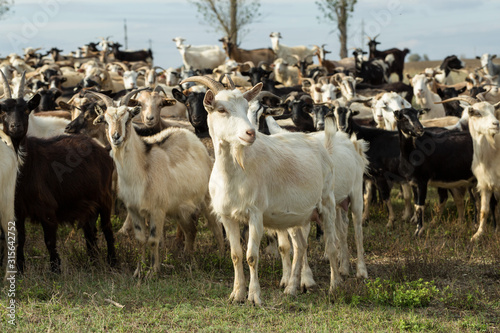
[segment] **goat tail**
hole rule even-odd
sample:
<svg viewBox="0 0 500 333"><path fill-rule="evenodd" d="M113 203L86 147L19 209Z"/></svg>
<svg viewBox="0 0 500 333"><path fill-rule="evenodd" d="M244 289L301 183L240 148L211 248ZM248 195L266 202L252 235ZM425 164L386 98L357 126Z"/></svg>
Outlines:
<svg viewBox="0 0 500 333"><path fill-rule="evenodd" d="M366 154L369 148L369 142L365 141L366 140L360 139L358 140L355 133L353 133L351 137L351 141L353 142L356 152L360 155L362 162L364 174L367 174L369 162L367 157Z"/></svg>
<svg viewBox="0 0 500 333"><path fill-rule="evenodd" d="M325 117L325 144L324 142L325 147L330 154L333 154L333 149L335 137L337 132L337 128L335 123L332 117Z"/></svg>

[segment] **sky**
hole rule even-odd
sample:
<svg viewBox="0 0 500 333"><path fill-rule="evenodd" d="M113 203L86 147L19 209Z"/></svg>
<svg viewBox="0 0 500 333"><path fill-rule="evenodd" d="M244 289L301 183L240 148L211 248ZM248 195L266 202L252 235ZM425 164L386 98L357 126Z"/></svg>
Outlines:
<svg viewBox="0 0 500 333"><path fill-rule="evenodd" d="M11 10L0 22L0 58L14 52L22 55L24 47L41 47L47 50L55 46L67 53L89 42L98 42L100 37L111 36L110 40L119 42L124 45L124 19L127 23L128 48L134 50L152 47L155 65L165 67L177 67L182 65L182 59L171 38L179 36L185 38L187 43L194 45L204 44L221 45L219 40L223 35L201 21L194 5L184 0L112 0L108 1L88 0L16 0ZM500 1L494 0L358 0L349 21L348 48L357 47L367 48L367 36L377 36L381 44L377 47L382 50L394 47L410 49L410 54L427 55L430 60L440 60L451 54L461 57L470 58L487 53L500 54L500 21L498 17L500 10ZM340 46L334 24L318 19L322 14L313 0L261 0L261 18L249 26L249 32L240 41L240 47L247 49L271 47L270 32L279 31L283 37L279 42L289 46L302 45L308 46L326 44L326 49L332 51L327 59L338 59Z"/></svg>

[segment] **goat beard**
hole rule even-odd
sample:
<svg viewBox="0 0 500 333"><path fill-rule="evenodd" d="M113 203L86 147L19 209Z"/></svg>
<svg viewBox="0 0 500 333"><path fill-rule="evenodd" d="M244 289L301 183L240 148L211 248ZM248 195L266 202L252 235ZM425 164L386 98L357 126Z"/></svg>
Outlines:
<svg viewBox="0 0 500 333"><path fill-rule="evenodd" d="M245 170L244 163L245 150L245 146L241 145L234 145L232 154L236 162L242 169L243 170Z"/></svg>
<svg viewBox="0 0 500 333"><path fill-rule="evenodd" d="M487 141L495 151L496 149L496 144L495 135L493 134L489 134L485 135L485 137Z"/></svg>

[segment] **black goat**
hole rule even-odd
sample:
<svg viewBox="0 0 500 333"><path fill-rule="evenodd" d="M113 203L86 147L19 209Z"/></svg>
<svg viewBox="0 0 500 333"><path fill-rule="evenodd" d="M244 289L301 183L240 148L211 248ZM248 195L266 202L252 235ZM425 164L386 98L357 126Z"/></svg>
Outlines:
<svg viewBox="0 0 500 333"><path fill-rule="evenodd" d="M468 131L452 131L440 130L434 132L428 128L424 129L418 119L419 111L410 108L394 111L397 124L400 148L399 171L410 183L415 184L415 199L416 212L412 219L418 225L414 235L421 235L424 229L423 224L424 212L427 189L429 182L437 184L442 188L453 188L469 186L474 178L471 170L473 150L472 140Z"/></svg>
<svg viewBox="0 0 500 333"><path fill-rule="evenodd" d="M144 61L148 62L149 61L147 60L152 61L153 57L152 52L150 49L146 51L147 50L131 51L123 51L119 50L119 49L122 45L118 43L112 43L111 46L112 52L114 56L117 61Z"/></svg>
<svg viewBox="0 0 500 333"><path fill-rule="evenodd" d="M208 136L207 112L204 107L203 100L206 92L196 92L189 89L185 90L182 92L179 90L174 88L172 91L173 96L178 102L183 103L186 107L188 114L188 118L191 124L195 130L195 134L200 137Z"/></svg>
<svg viewBox="0 0 500 333"><path fill-rule="evenodd" d="M443 108L444 106L446 116L454 116L459 118L462 117L463 108L458 100L454 100L447 103L443 103ZM446 100L455 97L457 97L464 92L465 92L466 88L465 86L460 89L456 89L452 87L447 87L442 89L438 87L437 92L442 100Z"/></svg>
<svg viewBox="0 0 500 333"><path fill-rule="evenodd" d="M88 252L91 257L96 257L96 222L99 214L101 218L101 227L107 242L108 252L108 261L113 265L116 260L114 245L114 239L111 227L110 212L112 202L111 189L113 162L106 150L99 146L91 139L85 136L61 136L48 139L40 139L26 136L30 111L36 108L41 98L37 93L27 102L22 98L13 98L8 85L3 85L8 98L0 103L0 110L3 114L3 129L11 138L16 152L23 161L19 166L15 198L15 207L16 225L18 234L17 263L19 272L24 272L24 245L26 237L25 218L42 224L45 243L50 255L51 271L60 272L60 258L56 249L57 228L60 223L73 223L78 220L78 226L83 228ZM24 84L24 73L17 96L23 96Z"/></svg>
<svg viewBox="0 0 500 333"><path fill-rule="evenodd" d="M403 74L405 58L410 51L408 48L401 50L397 48L393 48L382 51L377 50L376 46L381 43L376 41L377 36L372 39L370 39L368 44L370 52L369 59L381 59L385 61L389 66L387 74L389 77L391 73L395 73L398 75L399 81L403 81Z"/></svg>
<svg viewBox="0 0 500 333"><path fill-rule="evenodd" d="M388 82L388 64L381 59L371 59L367 61L363 60L363 55L368 53L360 49L356 49L353 53L355 61L355 71L356 77L362 78L364 82L369 84L376 85L384 84Z"/></svg>

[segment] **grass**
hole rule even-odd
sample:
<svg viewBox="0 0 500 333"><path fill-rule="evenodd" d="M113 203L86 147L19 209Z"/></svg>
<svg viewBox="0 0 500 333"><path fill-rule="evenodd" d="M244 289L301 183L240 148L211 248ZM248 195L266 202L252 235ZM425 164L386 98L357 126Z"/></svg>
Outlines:
<svg viewBox="0 0 500 333"><path fill-rule="evenodd" d="M48 257L43 240L41 227L37 225L28 225L27 258L27 272L17 279L17 325L14 329L7 322L7 286L3 285L0 307L0 331L39 332L193 332L374 332L494 332L500 330L500 235L490 229L478 244L468 242L475 230L470 204L468 211L468 223L460 225L455 221L456 212L450 200L442 220L426 236L416 240L413 236L414 226L399 220L393 230L385 230L387 214L379 205L373 205L369 221L364 228L364 242L369 279L355 279L355 251L352 226L349 231L349 246L352 253L351 274L334 294L328 294L329 271L327 262L322 259L323 244L310 237L309 257L318 288L295 297L284 295L278 286L281 278L281 261L262 254L259 269L263 306L255 307L248 304L229 304L228 298L232 288L234 273L229 255L219 256L213 239L201 221L196 253L191 259L173 245L175 230L173 226L168 227L165 244L168 249L159 275L151 280L137 280L132 277L138 255L135 241L126 237L117 238L116 245L120 265L113 270L104 263L105 245L100 234L101 261L91 263L87 258L82 231L72 234L72 227L60 227L58 248L62 259L63 272L59 275L49 273ZM432 218L436 191L430 191L431 203L426 212L426 223ZM397 214L402 215L402 204L393 192ZM115 232L123 221L117 218L113 221Z"/></svg>

